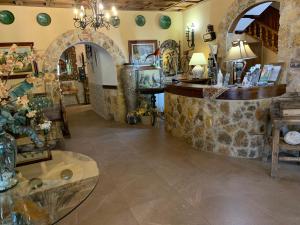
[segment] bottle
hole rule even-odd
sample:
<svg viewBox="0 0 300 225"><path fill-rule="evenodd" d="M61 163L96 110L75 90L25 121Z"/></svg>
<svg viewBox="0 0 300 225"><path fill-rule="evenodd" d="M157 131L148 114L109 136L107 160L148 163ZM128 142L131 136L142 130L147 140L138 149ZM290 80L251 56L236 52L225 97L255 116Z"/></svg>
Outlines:
<svg viewBox="0 0 300 225"><path fill-rule="evenodd" d="M220 69L217 76L217 86L222 87L223 85L223 75Z"/></svg>

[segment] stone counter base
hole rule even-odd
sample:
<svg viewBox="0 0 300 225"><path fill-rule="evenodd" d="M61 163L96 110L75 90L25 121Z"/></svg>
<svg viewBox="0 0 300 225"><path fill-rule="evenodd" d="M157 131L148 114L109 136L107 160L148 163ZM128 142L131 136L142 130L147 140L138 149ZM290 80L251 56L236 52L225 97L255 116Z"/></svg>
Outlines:
<svg viewBox="0 0 300 225"><path fill-rule="evenodd" d="M194 98L165 93L165 106L166 122L165 126L166 130L174 136L183 138L195 148L202 151L207 151L234 157L243 158L257 158L261 156L263 152L265 144L265 133L267 128L268 118L268 113L272 98L257 100L246 101L242 100L215 100L199 98Z"/></svg>

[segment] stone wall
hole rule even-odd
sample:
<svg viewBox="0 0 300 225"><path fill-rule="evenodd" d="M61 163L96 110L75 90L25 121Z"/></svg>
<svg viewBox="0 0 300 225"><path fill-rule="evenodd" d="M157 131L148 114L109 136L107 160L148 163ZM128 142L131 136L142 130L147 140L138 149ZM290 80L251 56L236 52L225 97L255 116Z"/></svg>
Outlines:
<svg viewBox="0 0 300 225"><path fill-rule="evenodd" d="M280 20L279 39L279 43L278 62L285 62L286 66L283 77L282 82L287 84L287 92L300 92L300 66L297 68L296 64L300 62L300 0L277 0L277 2L280 2ZM227 15L219 26L218 40L219 48L219 56L223 58L226 54L226 43L227 35L228 31L234 20L248 8L262 2L267 2L264 0L235 0L229 9Z"/></svg>
<svg viewBox="0 0 300 225"><path fill-rule="evenodd" d="M122 102L124 97L119 95L120 91L117 89L105 89L100 85L92 83L89 84L90 92L90 96L91 104L95 112L102 117L107 120L113 120L119 122L125 122L125 113L126 111L124 102Z"/></svg>
<svg viewBox="0 0 300 225"><path fill-rule="evenodd" d="M165 100L168 104L165 107L166 123L166 130L174 136L183 138L195 148L200 150L217 153L229 156L243 158L256 158L261 157L264 149L264 135L267 128L267 118L268 110L273 98L268 99L245 101L235 101L217 100L194 98L165 93Z"/></svg>

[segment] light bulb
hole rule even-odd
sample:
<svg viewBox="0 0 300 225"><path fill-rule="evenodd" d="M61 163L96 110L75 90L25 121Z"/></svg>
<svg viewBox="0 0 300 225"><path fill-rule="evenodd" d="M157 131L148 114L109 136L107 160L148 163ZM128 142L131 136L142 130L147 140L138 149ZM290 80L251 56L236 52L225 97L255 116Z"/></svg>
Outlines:
<svg viewBox="0 0 300 225"><path fill-rule="evenodd" d="M78 16L78 9L77 8L73 8L75 9L73 10L75 15L76 20Z"/></svg>
<svg viewBox="0 0 300 225"><path fill-rule="evenodd" d="M194 30L195 28L195 26L193 22L191 25L191 29Z"/></svg>
<svg viewBox="0 0 300 225"><path fill-rule="evenodd" d="M79 14L81 19L83 18L84 14L83 12L79 12L81 13Z"/></svg>
<svg viewBox="0 0 300 225"><path fill-rule="evenodd" d="M82 11L86 10L83 8L85 7L81 5L80 10Z"/></svg>
<svg viewBox="0 0 300 225"><path fill-rule="evenodd" d="M117 16L118 14L117 10L115 6L112 6L112 9L111 9L113 16Z"/></svg>
<svg viewBox="0 0 300 225"><path fill-rule="evenodd" d="M99 3L99 9L101 12L104 8L104 7L102 3Z"/></svg>
<svg viewBox="0 0 300 225"><path fill-rule="evenodd" d="M107 12L105 15L106 19L109 20L110 18L110 14Z"/></svg>

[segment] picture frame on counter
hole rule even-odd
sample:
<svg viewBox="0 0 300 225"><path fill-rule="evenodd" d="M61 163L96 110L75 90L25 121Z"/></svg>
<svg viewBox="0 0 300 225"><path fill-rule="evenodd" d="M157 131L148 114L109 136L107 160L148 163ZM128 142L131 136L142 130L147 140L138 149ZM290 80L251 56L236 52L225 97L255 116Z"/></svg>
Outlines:
<svg viewBox="0 0 300 225"><path fill-rule="evenodd" d="M264 65L261 75L260 80L258 81L262 82L273 83L277 83L280 77L282 70L284 64L282 63L273 63L275 64L270 64Z"/></svg>

